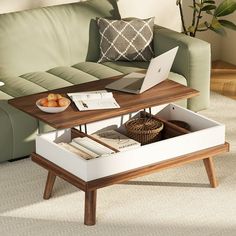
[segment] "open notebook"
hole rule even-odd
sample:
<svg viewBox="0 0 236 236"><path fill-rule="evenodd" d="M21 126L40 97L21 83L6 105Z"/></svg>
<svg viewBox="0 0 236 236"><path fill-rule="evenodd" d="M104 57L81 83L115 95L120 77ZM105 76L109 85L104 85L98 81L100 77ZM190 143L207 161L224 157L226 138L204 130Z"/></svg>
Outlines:
<svg viewBox="0 0 236 236"><path fill-rule="evenodd" d="M73 101L77 107L80 111L96 110L99 109L109 109L120 108L119 104L118 104L113 96L112 92L108 92L105 90L99 90L95 91L82 92L74 93L69 93L67 94Z"/></svg>

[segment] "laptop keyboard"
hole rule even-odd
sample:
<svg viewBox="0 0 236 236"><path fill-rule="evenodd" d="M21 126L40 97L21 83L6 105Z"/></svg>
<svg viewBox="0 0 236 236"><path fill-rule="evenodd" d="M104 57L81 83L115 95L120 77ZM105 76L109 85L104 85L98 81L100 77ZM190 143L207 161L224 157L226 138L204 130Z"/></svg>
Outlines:
<svg viewBox="0 0 236 236"><path fill-rule="evenodd" d="M143 81L143 79L138 79L138 80L124 87L124 89L135 90L139 90L141 88Z"/></svg>

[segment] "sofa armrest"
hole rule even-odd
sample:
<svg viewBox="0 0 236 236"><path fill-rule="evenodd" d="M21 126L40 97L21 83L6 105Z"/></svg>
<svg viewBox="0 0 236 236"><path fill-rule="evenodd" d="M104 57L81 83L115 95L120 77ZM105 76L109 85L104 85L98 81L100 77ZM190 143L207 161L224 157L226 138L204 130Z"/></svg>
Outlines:
<svg viewBox="0 0 236 236"><path fill-rule="evenodd" d="M200 95L196 97L192 98L188 100L188 108L194 111L198 111L206 108L209 106L210 88L210 79L211 61L211 57L210 44L206 42L186 35L175 31L158 26L155 26L154 31L154 47L155 55L159 55L168 50L174 47L179 46L179 50L178 51L173 65L171 70L182 75L186 78L188 86L197 90L200 91Z"/></svg>

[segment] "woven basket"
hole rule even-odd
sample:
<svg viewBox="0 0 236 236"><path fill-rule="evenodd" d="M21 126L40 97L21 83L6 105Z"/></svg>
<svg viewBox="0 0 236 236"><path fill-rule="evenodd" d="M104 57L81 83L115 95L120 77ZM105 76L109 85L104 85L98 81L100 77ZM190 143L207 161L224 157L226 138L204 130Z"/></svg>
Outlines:
<svg viewBox="0 0 236 236"><path fill-rule="evenodd" d="M160 139L160 133L164 126L163 123L155 119L151 118L134 118L136 119L132 119L125 123L125 126L127 131L127 135L131 138L141 143L142 145L145 144L151 143Z"/></svg>

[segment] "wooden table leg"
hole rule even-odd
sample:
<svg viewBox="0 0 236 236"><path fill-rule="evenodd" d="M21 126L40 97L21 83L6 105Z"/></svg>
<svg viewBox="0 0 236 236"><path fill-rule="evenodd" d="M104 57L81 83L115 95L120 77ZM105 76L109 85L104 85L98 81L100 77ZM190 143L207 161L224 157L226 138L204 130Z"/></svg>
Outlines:
<svg viewBox="0 0 236 236"><path fill-rule="evenodd" d="M94 191L85 191L85 201L84 218L84 224L89 226L97 224L96 223L96 204L97 194L97 190L92 190Z"/></svg>
<svg viewBox="0 0 236 236"><path fill-rule="evenodd" d="M212 187L215 188L218 186L218 182L216 176L215 169L213 161L213 159L214 158L211 157L207 158L203 159L203 160L205 167L208 177L209 180Z"/></svg>
<svg viewBox="0 0 236 236"><path fill-rule="evenodd" d="M49 199L51 196L52 191L56 177L56 176L53 172L49 171L48 170L48 174L45 187L43 198L45 199Z"/></svg>

